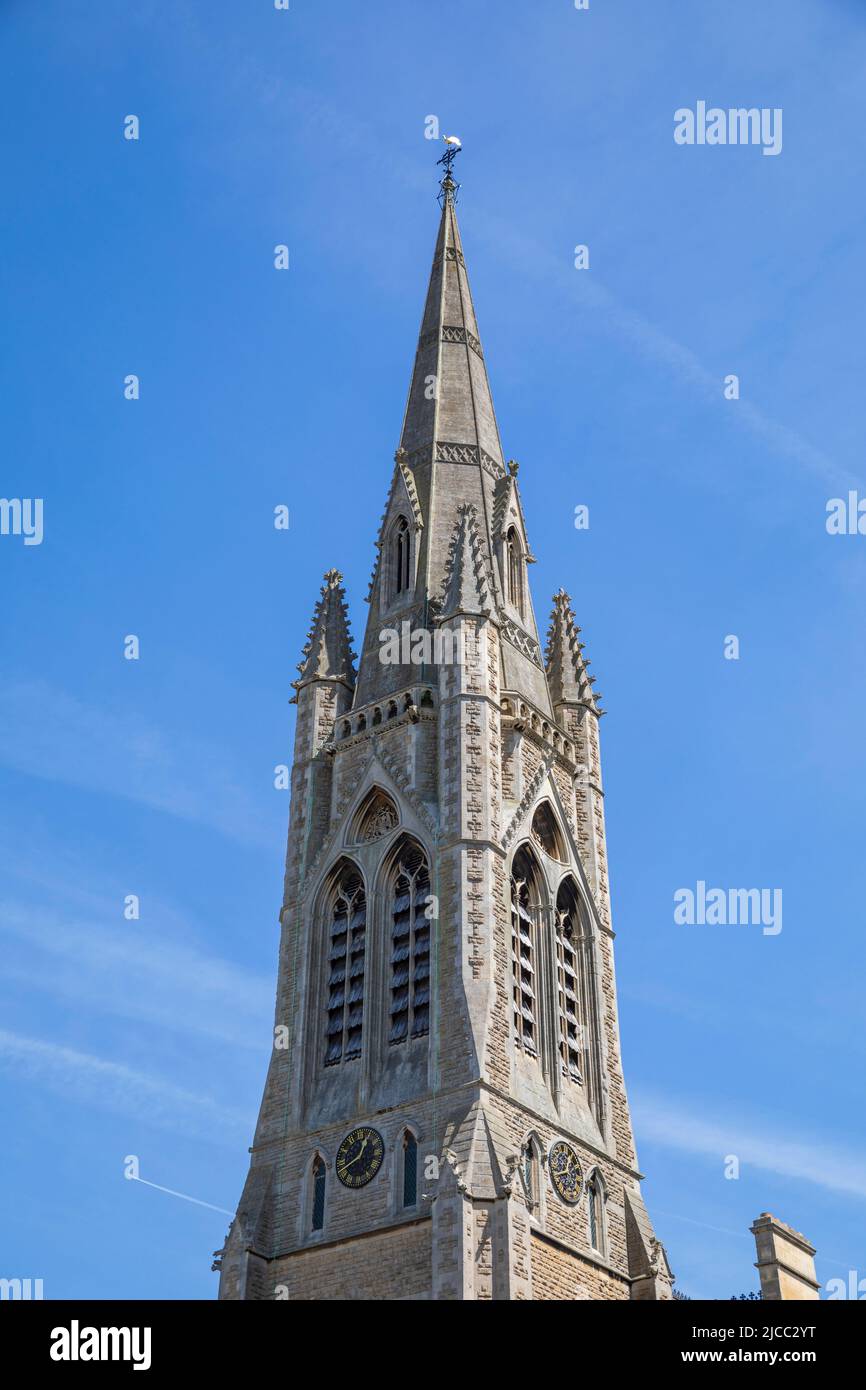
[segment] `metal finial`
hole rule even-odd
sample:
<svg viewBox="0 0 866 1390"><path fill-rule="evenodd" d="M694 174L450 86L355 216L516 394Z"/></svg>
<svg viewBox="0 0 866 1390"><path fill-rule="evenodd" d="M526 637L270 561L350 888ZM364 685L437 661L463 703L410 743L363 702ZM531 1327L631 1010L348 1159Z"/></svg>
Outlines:
<svg viewBox="0 0 866 1390"><path fill-rule="evenodd" d="M446 201L456 202L456 197L460 184L454 180L452 170L455 159L462 149L462 144L459 138L455 136L445 136L446 151L437 164L444 166L444 174L440 182L440 192L437 199L443 207Z"/></svg>

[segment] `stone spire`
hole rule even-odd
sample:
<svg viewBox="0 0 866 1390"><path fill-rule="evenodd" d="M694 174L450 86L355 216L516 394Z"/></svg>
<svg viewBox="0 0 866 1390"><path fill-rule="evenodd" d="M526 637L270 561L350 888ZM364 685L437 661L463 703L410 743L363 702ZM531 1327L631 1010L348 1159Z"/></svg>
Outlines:
<svg viewBox="0 0 866 1390"><path fill-rule="evenodd" d="M296 691L312 681L329 680L342 682L351 691L355 687L355 670L345 593L340 572L333 568L325 574L322 589L314 611L312 623L307 642L303 650L303 660L298 663L299 677L293 684Z"/></svg>
<svg viewBox="0 0 866 1390"><path fill-rule="evenodd" d="M454 581L453 539L467 524L460 511L469 505L474 511L473 567L484 576L485 596L482 607L477 593L470 612L496 612L502 646L503 687L520 693L544 714L552 714L529 586L520 605L508 603L503 578L506 532L513 526L519 531L525 564L531 562L517 490L515 464L506 469L456 215L456 186L448 173L441 184L441 214L391 488L382 521L369 597L371 606L359 669L355 703L360 705L383 698L405 683L411 672L379 661L380 633L398 617L424 629L442 617L442 602L461 603L459 593L448 591L465 580ZM412 585L397 604L388 579L394 564L386 548L401 516L412 528Z"/></svg>
<svg viewBox="0 0 866 1390"><path fill-rule="evenodd" d="M597 714L603 714L598 702L601 697L592 689L596 678L588 675L587 668L591 663L584 656L584 645L579 639L580 628L576 625L569 595L563 589L554 594L545 658L548 682L553 705L582 705L592 709Z"/></svg>
<svg viewBox="0 0 866 1390"><path fill-rule="evenodd" d="M503 456L455 210L453 184L443 183L443 206L400 441L413 466L420 450L453 449L482 451L473 461L489 460L502 471ZM469 461L466 453L452 461Z"/></svg>

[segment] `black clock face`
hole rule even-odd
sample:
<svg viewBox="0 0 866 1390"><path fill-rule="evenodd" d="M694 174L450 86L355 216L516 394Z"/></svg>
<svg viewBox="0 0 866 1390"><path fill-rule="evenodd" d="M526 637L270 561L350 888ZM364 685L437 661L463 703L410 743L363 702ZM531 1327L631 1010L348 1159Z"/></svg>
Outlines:
<svg viewBox="0 0 866 1390"><path fill-rule="evenodd" d="M549 1168L552 1184L559 1195L569 1204L576 1204L580 1199L583 1177L578 1155L572 1147L563 1141L557 1141L551 1148L549 1156Z"/></svg>
<svg viewBox="0 0 866 1390"><path fill-rule="evenodd" d="M360 1126L349 1133L341 1143L336 1156L336 1171L339 1179L346 1187L359 1188L371 1181L378 1171L382 1163L384 1155L384 1145L381 1135L374 1129L368 1126Z"/></svg>

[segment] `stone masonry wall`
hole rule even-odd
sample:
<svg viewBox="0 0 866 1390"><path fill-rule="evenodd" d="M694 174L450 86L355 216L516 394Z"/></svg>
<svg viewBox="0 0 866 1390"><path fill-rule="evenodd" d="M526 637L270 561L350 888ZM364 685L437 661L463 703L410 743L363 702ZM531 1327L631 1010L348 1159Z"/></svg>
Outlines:
<svg viewBox="0 0 866 1390"><path fill-rule="evenodd" d="M274 1287L283 1286L279 1297L302 1301L331 1300L401 1300L430 1298L432 1288L431 1221L428 1215L419 1222L386 1232L377 1232L317 1249L304 1250L273 1264L270 1274ZM272 1291L267 1297L277 1297Z"/></svg>
<svg viewBox="0 0 866 1390"><path fill-rule="evenodd" d="M613 1300L628 1300L630 1295L628 1281L612 1275L549 1243L535 1233L532 1238L532 1301Z"/></svg>

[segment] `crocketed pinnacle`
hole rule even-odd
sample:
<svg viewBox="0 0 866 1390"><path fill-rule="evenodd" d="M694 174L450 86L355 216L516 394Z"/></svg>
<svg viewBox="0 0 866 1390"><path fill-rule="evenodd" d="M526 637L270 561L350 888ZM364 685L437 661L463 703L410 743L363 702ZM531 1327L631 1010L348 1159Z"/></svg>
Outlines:
<svg viewBox="0 0 866 1390"><path fill-rule="evenodd" d="M315 680L339 680L353 690L356 676L345 592L342 582L343 576L337 569L330 569L324 576L324 582L314 611L312 623L301 661L298 665L300 676L293 684L296 690L303 685Z"/></svg>
<svg viewBox="0 0 866 1390"><path fill-rule="evenodd" d="M547 676L553 704L584 705L598 714L603 713L599 705L600 696L592 689L596 678L588 675L587 667L591 664L584 656L584 645L579 639L580 628L576 624L569 595L562 588L554 596L545 656Z"/></svg>
<svg viewBox="0 0 866 1390"><path fill-rule="evenodd" d="M477 521L477 513L474 505L466 504L459 508L457 521L447 561L441 612L443 618L459 613L489 614L492 609L491 587L484 559Z"/></svg>

